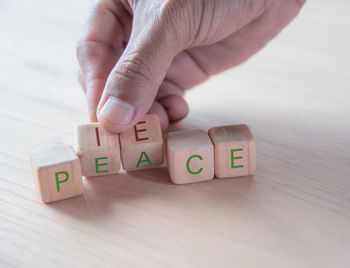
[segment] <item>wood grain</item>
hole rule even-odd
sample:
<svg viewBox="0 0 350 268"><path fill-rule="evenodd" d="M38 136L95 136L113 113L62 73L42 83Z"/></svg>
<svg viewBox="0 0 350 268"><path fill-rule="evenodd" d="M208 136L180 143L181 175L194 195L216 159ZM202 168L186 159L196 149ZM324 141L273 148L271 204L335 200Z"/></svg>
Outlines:
<svg viewBox="0 0 350 268"><path fill-rule="evenodd" d="M88 6L88 1L1 0L0 5L0 222L0 267L233 267L347 267L349 263L350 227L350 105L350 49L350 4L348 0L329 1L323 0L309 1L297 19L263 50L243 65L216 76L186 94L191 109L188 118L179 124L172 126L172 130L208 129L214 126L244 123L250 126L257 144L257 167L255 175L240 179L225 179L187 185L172 185L166 169L154 169L84 180L84 193L80 197L46 205L36 199L28 155L31 150L60 143L74 143L74 127L87 122L86 102L76 78L78 67L75 57L75 46Z"/></svg>
<svg viewBox="0 0 350 268"><path fill-rule="evenodd" d="M128 171L155 168L162 166L164 161L163 144L163 138L158 116L150 114L146 116L134 126L134 128L119 134L121 149L121 156L123 164L123 168Z"/></svg>
<svg viewBox="0 0 350 268"><path fill-rule="evenodd" d="M102 176L115 174L120 172L121 168L120 145L119 140L119 136L108 132L101 127L99 123L90 123L79 125L76 129L75 133L76 139L76 151L81 163L82 175L86 177Z"/></svg>
<svg viewBox="0 0 350 268"><path fill-rule="evenodd" d="M248 126L243 124L237 125L229 125L216 127L209 129L208 133L214 145L215 165L215 176L218 178L229 178L242 176L253 175L256 168L256 142Z"/></svg>
<svg viewBox="0 0 350 268"><path fill-rule="evenodd" d="M69 145L59 145L38 149L32 152L31 153L31 163L33 171L34 183L36 187L36 191L40 194L41 199L44 203L48 203L74 197L82 194L83 188L80 162L72 147Z"/></svg>
<svg viewBox="0 0 350 268"><path fill-rule="evenodd" d="M167 166L169 175L172 182L176 184L184 184L202 182L212 180L214 176L214 147L212 142L207 133L202 130L194 130L190 131L177 131L169 133L166 137Z"/></svg>

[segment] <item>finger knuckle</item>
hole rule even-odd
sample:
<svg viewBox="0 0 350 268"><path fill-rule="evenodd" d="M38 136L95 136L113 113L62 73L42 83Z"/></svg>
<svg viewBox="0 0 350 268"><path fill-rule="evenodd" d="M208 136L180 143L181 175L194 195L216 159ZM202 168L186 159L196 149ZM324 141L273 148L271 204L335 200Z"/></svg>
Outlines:
<svg viewBox="0 0 350 268"><path fill-rule="evenodd" d="M148 63L135 52L136 53L129 54L127 58L123 59L122 59L118 62L117 66L118 67L113 70L114 75L118 76L138 84L138 85L147 84L153 84L153 82L151 78L152 73L151 72L150 67L148 67Z"/></svg>

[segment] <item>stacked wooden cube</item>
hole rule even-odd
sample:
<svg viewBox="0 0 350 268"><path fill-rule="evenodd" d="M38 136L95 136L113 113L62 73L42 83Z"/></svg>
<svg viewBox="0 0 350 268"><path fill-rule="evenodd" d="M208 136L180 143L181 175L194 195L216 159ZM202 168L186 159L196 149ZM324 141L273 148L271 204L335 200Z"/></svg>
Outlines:
<svg viewBox="0 0 350 268"><path fill-rule="evenodd" d="M211 128L208 133L202 130L173 132L166 135L164 147L163 137L157 115L147 115L130 130L119 134L112 134L103 129L98 123L92 123L79 126L76 130L76 152L71 145L63 145L45 148L32 152L31 159L35 181L43 202L47 203L80 195L83 189L82 177L93 177L120 173L123 168L128 171L145 169L163 166L165 161L168 168L171 181L176 184L184 184L212 180L214 175L218 178L225 178L252 175L255 171L256 151L254 138L247 125L233 125Z"/></svg>

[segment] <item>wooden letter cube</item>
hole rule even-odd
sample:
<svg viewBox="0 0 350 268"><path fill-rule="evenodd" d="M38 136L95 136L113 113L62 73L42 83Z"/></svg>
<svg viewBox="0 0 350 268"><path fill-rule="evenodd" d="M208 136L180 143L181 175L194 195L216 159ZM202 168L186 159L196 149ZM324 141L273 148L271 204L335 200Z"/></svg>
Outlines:
<svg viewBox="0 0 350 268"><path fill-rule="evenodd" d="M158 116L154 115L146 115L143 119L134 126L134 128L120 134L121 150L121 155L124 169L129 170L138 170L156 167L163 165L163 139L159 121Z"/></svg>
<svg viewBox="0 0 350 268"><path fill-rule="evenodd" d="M207 133L201 130L197 130L195 131L185 131L169 133L166 138L168 168L170 177L173 183L178 184L183 184L212 180L214 176L214 152L213 145Z"/></svg>
<svg viewBox="0 0 350 268"><path fill-rule="evenodd" d="M211 128L209 131L209 135L214 144L215 158L215 174L217 178L222 178L244 176L254 174L256 163L256 146L254 138L248 126L246 125L229 125L227 126L223 126Z"/></svg>
<svg viewBox="0 0 350 268"><path fill-rule="evenodd" d="M35 183L39 190L42 201L46 203L65 199L76 196L81 194L83 189L80 162L73 149L70 145L62 145L58 146L50 147L34 151L31 154L31 160Z"/></svg>
<svg viewBox="0 0 350 268"><path fill-rule="evenodd" d="M78 126L76 132L77 153L81 162L83 176L88 177L108 175L119 173L121 168L120 151L119 139L118 135L107 132L99 123L91 123Z"/></svg>

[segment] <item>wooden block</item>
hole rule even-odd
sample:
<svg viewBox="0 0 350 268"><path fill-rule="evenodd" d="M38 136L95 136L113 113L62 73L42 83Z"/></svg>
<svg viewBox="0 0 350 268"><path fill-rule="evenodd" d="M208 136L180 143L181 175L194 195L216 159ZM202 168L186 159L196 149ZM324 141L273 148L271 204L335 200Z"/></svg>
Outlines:
<svg viewBox="0 0 350 268"><path fill-rule="evenodd" d="M73 149L70 145L58 145L60 146L49 147L34 151L31 154L31 161L35 183L39 191L42 201L46 203L65 199L76 196L81 194L83 188L81 170L80 162Z"/></svg>
<svg viewBox="0 0 350 268"><path fill-rule="evenodd" d="M76 130L77 153L81 163L83 176L88 177L116 174L121 171L120 147L118 134L113 134L108 132L98 123L91 123L78 126Z"/></svg>
<svg viewBox="0 0 350 268"><path fill-rule="evenodd" d="M142 120L135 125L133 129L127 131L120 134L121 152L121 156L124 169L129 170L138 170L162 166L163 162L163 139L158 116L154 115L146 115Z"/></svg>
<svg viewBox="0 0 350 268"><path fill-rule="evenodd" d="M166 137L167 158L169 174L173 183L178 184L183 184L212 180L214 176L214 152L213 145L207 133L201 130L196 130L194 131L185 131L169 133Z"/></svg>
<svg viewBox="0 0 350 268"><path fill-rule="evenodd" d="M254 174L256 166L256 147L255 140L248 126L246 125L229 125L227 126L222 126L211 128L209 131L209 135L213 142L215 155L215 174L217 178L222 178L244 176Z"/></svg>

